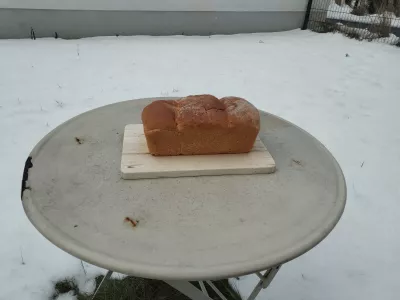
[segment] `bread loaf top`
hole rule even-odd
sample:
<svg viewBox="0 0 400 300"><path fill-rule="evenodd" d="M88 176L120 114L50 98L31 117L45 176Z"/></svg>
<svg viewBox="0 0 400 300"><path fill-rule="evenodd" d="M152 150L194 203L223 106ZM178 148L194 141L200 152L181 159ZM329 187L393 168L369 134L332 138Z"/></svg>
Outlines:
<svg viewBox="0 0 400 300"><path fill-rule="evenodd" d="M208 128L233 128L237 126L245 127L248 126L259 130L260 123L258 110L250 103L244 99L236 97L227 97L219 99L211 95L197 95L195 96L190 96L176 100L157 100L145 107L142 113L142 120L145 131L160 130L179 131L183 131L187 128L194 128L199 127L203 129Z"/></svg>

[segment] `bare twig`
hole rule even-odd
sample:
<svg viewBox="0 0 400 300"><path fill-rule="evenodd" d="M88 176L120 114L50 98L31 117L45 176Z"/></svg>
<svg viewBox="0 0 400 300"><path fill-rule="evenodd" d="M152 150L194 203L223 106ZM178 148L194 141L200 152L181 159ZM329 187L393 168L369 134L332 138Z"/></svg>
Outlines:
<svg viewBox="0 0 400 300"><path fill-rule="evenodd" d="M81 263L81 265L84 272L84 273L86 277L87 273L82 260L80 261Z"/></svg>
<svg viewBox="0 0 400 300"><path fill-rule="evenodd" d="M24 265L25 265L25 263L22 253L22 249L20 246L20 250L21 264Z"/></svg>
<svg viewBox="0 0 400 300"><path fill-rule="evenodd" d="M62 108L64 105L65 104L61 101L57 100L54 101L56 102L58 107Z"/></svg>
<svg viewBox="0 0 400 300"><path fill-rule="evenodd" d="M32 40L36 40L35 32L33 28L34 27L31 27L30 36Z"/></svg>
<svg viewBox="0 0 400 300"><path fill-rule="evenodd" d="M302 162L300 160L292 159L292 161L296 164L300 166L302 166Z"/></svg>

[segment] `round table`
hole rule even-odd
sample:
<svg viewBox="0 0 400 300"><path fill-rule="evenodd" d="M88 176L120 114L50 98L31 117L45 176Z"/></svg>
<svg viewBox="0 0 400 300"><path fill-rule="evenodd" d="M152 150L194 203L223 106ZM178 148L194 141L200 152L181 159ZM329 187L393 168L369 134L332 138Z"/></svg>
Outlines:
<svg viewBox="0 0 400 300"><path fill-rule="evenodd" d="M22 182L22 201L26 214L35 227L51 242L75 257L106 269L134 276L163 280L182 290L176 283L198 280L212 280L244 275L264 270L277 270L280 265L308 251L325 238L338 222L345 207L346 189L344 177L338 163L322 144L302 129L278 117L261 111L261 128L259 136L276 161L277 171L271 174L191 177L134 180L122 180L120 172L121 150L125 124L141 123L141 110L155 98L127 101L109 105L86 112L60 125L41 140L27 159ZM140 221L135 228L125 221L126 217ZM258 273L265 286L265 278Z"/></svg>

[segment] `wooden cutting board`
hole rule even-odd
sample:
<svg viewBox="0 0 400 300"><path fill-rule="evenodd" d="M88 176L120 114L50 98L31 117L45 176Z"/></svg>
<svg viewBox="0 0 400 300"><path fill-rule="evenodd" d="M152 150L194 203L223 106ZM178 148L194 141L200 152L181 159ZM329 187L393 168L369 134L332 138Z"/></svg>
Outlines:
<svg viewBox="0 0 400 300"><path fill-rule="evenodd" d="M258 137L251 152L244 154L193 155L183 156L152 156L148 150L142 124L130 124L125 127L122 152L121 165L122 179L142 179L151 178L174 177L196 176L219 175L256 174L265 173L273 173L275 170L275 162L270 153Z"/></svg>

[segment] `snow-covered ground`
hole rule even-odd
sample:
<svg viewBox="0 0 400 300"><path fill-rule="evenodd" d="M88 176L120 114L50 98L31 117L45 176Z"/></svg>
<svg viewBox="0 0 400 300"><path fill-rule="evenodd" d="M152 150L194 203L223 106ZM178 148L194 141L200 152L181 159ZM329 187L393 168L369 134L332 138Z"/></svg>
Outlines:
<svg viewBox="0 0 400 300"><path fill-rule="evenodd" d="M261 109L274 113L301 126L323 142L333 153L343 168L348 183L348 202L344 215L335 230L321 244L305 255L284 266L268 289L261 294L259 299L354 300L399 299L400 241L399 237L400 219L400 117L400 49L392 46L351 40L337 34L318 34L306 31L280 33L202 37L113 37L72 40L41 39L35 40L0 40L0 167L0 238L0 300L46 300L52 290L52 282L75 275L88 292L93 288L91 278L101 270L85 264L55 247L36 231L25 216L20 201L20 186L23 164L32 147L50 130L69 118L90 109L121 100L155 96L178 96L201 93L211 93L217 96L234 95L245 97ZM245 296L257 281L257 277L246 277L238 282L240 289Z"/></svg>

